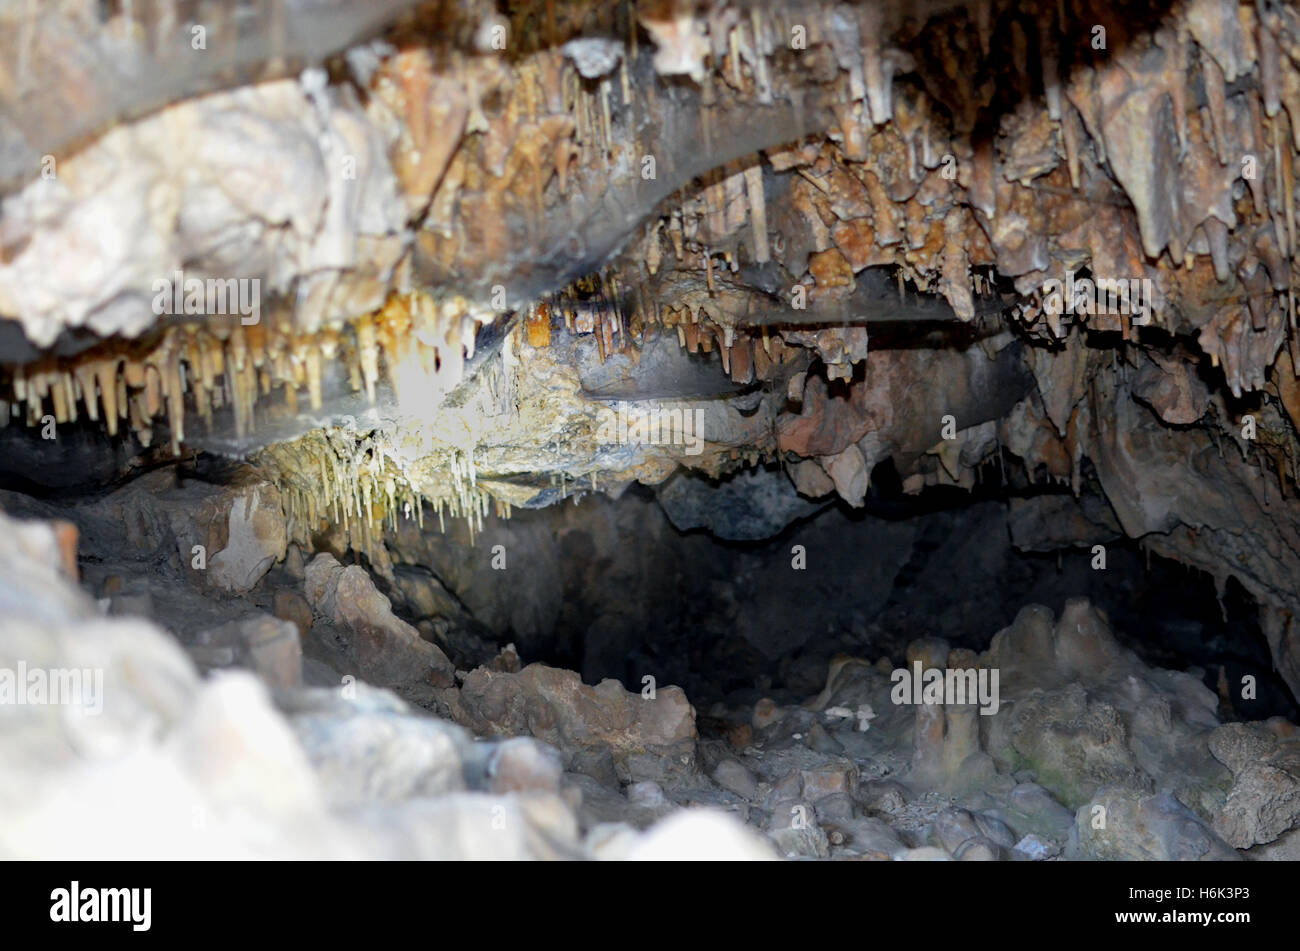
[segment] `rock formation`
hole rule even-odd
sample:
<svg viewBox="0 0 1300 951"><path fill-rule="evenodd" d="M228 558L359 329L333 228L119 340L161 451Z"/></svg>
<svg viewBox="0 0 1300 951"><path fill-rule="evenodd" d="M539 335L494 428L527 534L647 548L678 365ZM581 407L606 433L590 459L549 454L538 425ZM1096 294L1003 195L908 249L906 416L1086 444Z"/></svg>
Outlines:
<svg viewBox="0 0 1300 951"><path fill-rule="evenodd" d="M1250 858L1294 854L1300 811L1300 348L1292 283L1300 125L1300 13L1287 5L1201 0L1165 3L690 0L206 4L50 2L0 8L0 563L0 695L5 855L120 854L133 822L155 822L150 854L610 858L686 855L705 841L728 856L903 859ZM103 712L62 722L45 700L24 705L17 670L101 677ZM894 677L915 668L998 690L997 702L898 700ZM118 806L126 817L95 837L91 825Z"/></svg>

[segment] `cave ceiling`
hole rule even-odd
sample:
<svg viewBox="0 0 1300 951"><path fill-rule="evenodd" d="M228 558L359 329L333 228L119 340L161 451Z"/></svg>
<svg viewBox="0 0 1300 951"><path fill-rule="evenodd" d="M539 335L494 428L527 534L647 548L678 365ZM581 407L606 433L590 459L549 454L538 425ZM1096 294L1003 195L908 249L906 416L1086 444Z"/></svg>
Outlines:
<svg viewBox="0 0 1300 951"><path fill-rule="evenodd" d="M1295 164L1300 145L1300 13L1285 5L1228 2L716 3L312 3L114 4L0 4L0 418L8 442L74 432L68 447L124 472L200 451L250 462L278 483L297 538L341 522L356 550L371 550L404 520L488 517L667 479L682 467L716 479L756 465L781 466L800 495L863 505L877 467L888 462L908 494L940 484L972 488L992 462L1001 477L1103 500L1123 533L1224 583L1235 577L1260 603L1275 662L1294 690L1300 683L1298 483L1300 359L1292 278L1296 244Z"/></svg>

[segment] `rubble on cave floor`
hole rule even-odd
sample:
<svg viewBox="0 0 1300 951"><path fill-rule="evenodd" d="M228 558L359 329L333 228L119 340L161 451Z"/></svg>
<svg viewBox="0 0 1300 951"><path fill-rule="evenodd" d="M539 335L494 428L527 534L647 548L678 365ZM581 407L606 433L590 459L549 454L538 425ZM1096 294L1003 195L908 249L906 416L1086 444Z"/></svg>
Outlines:
<svg viewBox="0 0 1300 951"><path fill-rule="evenodd" d="M255 488L193 488L168 522L167 546L214 519L229 526L217 549L245 571L220 575L217 585L263 573L243 594L215 599L184 579L133 602L129 586L99 601L76 583L78 540L87 570L94 567L96 521L82 512L80 537L70 522L0 519L0 669L102 670L101 711L3 704L0 854L43 857L208 856L603 859L680 857L892 860L1261 859L1300 858L1300 729L1285 719L1223 722L1216 694L1192 674L1151 667L1116 639L1106 615L1085 599L1069 600L1058 618L1044 606L1027 606L978 653L933 636L911 640L902 666L885 657L837 655L822 672L820 692L719 700L699 710L679 687L647 681L639 692L541 663L523 665L513 645L474 669L455 670L441 650L399 617L368 571L321 551L305 564L275 566L229 525L246 513ZM970 672L970 695L911 693L926 671ZM134 509L121 501L99 505L100 518L149 518L161 535L168 509ZM117 586L124 574L86 571L86 586ZM168 572L154 550L153 582L163 586ZM170 615L159 602L179 599L183 610Z"/></svg>

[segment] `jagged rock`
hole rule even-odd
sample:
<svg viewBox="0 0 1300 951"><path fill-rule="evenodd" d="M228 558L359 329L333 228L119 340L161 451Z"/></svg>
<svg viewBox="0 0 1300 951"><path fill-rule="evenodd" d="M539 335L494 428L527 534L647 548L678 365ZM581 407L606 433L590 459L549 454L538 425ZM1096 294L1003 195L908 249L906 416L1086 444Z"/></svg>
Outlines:
<svg viewBox="0 0 1300 951"><path fill-rule="evenodd" d="M791 465L786 470L797 492L804 497L811 499L821 499L835 490L835 482L816 461L806 460Z"/></svg>
<svg viewBox="0 0 1300 951"><path fill-rule="evenodd" d="M1072 851L1084 857L1109 860L1218 861L1240 859L1239 855L1216 835L1210 827L1168 793L1145 795L1122 790L1104 789L1077 812Z"/></svg>
<svg viewBox="0 0 1300 951"><path fill-rule="evenodd" d="M1071 546L1090 547L1096 544L1109 543L1120 537L1121 532L1113 514L1103 500L1090 495L1077 500L1071 495L1042 495L1025 499L1012 497L1008 506L1008 521L1012 544L1021 551L1055 552Z"/></svg>
<svg viewBox="0 0 1300 951"><path fill-rule="evenodd" d="M67 161L58 194L43 199L58 202L43 240L0 270L0 296L7 312L21 318L32 339L51 344L63 324L92 327L105 337L118 332L135 337L155 319L153 278L174 273L183 263L197 273L227 275L233 261L253 261L274 286L283 287L300 269L317 266L358 285L356 304L373 308L383 302L381 288L373 285L374 276L386 277L396 249L373 248L377 260L359 259L357 242L400 231L401 208L379 130L362 116L355 104L340 100L322 113L299 81L288 80L207 96L148 115L137 125L120 125ZM356 177L345 184L340 176L327 175L327 155L333 148L356 156ZM54 311L18 290L24 281L55 289L63 304ZM324 309L320 294L303 294L304 327L317 325ZM116 174L126 154L135 156L135 175ZM15 203L9 214L31 210L31 202ZM320 277L303 273L304 286L314 285ZM347 294L335 294L334 307L341 307ZM100 179L113 182L111 189L93 185ZM149 203L149 194L167 197Z"/></svg>
<svg viewBox="0 0 1300 951"><path fill-rule="evenodd" d="M1142 365L1134 379L1133 396L1147 403L1167 422L1174 425L1188 425L1200 419L1208 407L1209 393L1205 385L1194 373L1193 367L1184 361L1166 358L1152 351L1151 361Z"/></svg>
<svg viewBox="0 0 1300 951"><path fill-rule="evenodd" d="M813 721L804 735L804 740L809 748L819 753L835 756L844 753L844 748L820 723Z"/></svg>
<svg viewBox="0 0 1300 951"><path fill-rule="evenodd" d="M1209 737L1209 748L1215 757L1233 771L1233 785L1221 810L1214 817L1214 830L1229 844L1239 849L1272 842L1294 827L1300 819L1300 740L1294 737L1294 727L1281 721L1267 723L1232 723L1219 727Z"/></svg>
<svg viewBox="0 0 1300 951"><path fill-rule="evenodd" d="M823 457L821 465L831 479L838 494L851 505L857 507L862 505L870 484L870 469L867 460L857 445L851 445L842 451L832 456Z"/></svg>
<svg viewBox="0 0 1300 951"><path fill-rule="evenodd" d="M1291 604L1294 579L1300 571L1300 534L1293 519L1275 517L1266 481L1235 453L1219 453L1214 436L1196 426L1181 432L1171 441L1170 430L1133 400L1123 384L1100 399L1095 411L1108 421L1094 432L1088 454L1096 466L1100 482L1127 537L1145 537L1154 552L1202 569L1222 580L1231 575L1264 604ZM1284 624L1268 638L1276 666L1293 691L1300 689L1300 663L1296 637L1287 637ZM1262 620L1285 615L1285 611L1262 611Z"/></svg>
<svg viewBox="0 0 1300 951"><path fill-rule="evenodd" d="M646 779L691 771L695 761L695 712L678 687L659 687L652 699L626 690L616 681L606 680L594 687L583 684L577 673L532 663L516 674L479 668L466 676L453 710L460 720L480 735L533 736L570 755L608 749L621 778Z"/></svg>
<svg viewBox="0 0 1300 951"><path fill-rule="evenodd" d="M829 853L829 840L826 833L816 821L813 806L807 802L785 801L774 807L767 828L768 835L784 855L812 858L826 858Z"/></svg>
<svg viewBox="0 0 1300 951"><path fill-rule="evenodd" d="M75 515L85 552L106 560L121 559L125 549L142 558L163 557L179 568L183 576L208 585L220 593L243 593L254 587L276 561L285 558L288 536L280 491L274 484L244 466L234 474L231 486L178 480L174 469L151 472L119 489L76 508Z"/></svg>
<svg viewBox="0 0 1300 951"><path fill-rule="evenodd" d="M242 592L251 589L273 564L285 556L287 537L284 514L279 503L278 493L266 486L254 486L231 499L227 525L226 545L209 557L208 571L211 581L219 587L232 592Z"/></svg>
<svg viewBox="0 0 1300 951"><path fill-rule="evenodd" d="M1031 833L1020 840L1014 847L1016 852L1021 853L1031 860L1036 861L1041 861L1053 858L1060 854L1060 847L1053 842Z"/></svg>
<svg viewBox="0 0 1300 951"><path fill-rule="evenodd" d="M715 485L700 476L684 472L679 473L658 488L657 497L673 524L681 531L704 528L717 537L730 540L759 540L776 536L792 522L817 513L824 506L800 497L779 468L746 470Z"/></svg>
<svg viewBox="0 0 1300 951"><path fill-rule="evenodd" d="M1263 724L1255 723L1227 723L1215 729L1208 738L1208 748L1217 759L1235 773L1239 772L1270 757L1278 749L1278 737Z"/></svg>
<svg viewBox="0 0 1300 951"><path fill-rule="evenodd" d="M900 783L890 780L879 780L859 785L859 800L865 808L884 813L893 813L903 809L909 798L908 790Z"/></svg>
<svg viewBox="0 0 1300 951"><path fill-rule="evenodd" d="M1300 829L1293 829L1272 842L1267 844L1256 846L1244 853L1248 859L1259 861L1300 861Z"/></svg>
<svg viewBox="0 0 1300 951"><path fill-rule="evenodd" d="M1074 813L1053 798L1049 792L1036 783L1020 783L1008 794L1006 810L997 814L1004 823L1019 833L1047 838L1064 838L1074 821Z"/></svg>
<svg viewBox="0 0 1300 951"><path fill-rule="evenodd" d="M350 645L361 677L377 685L424 683L445 687L453 682L453 666L438 647L423 640L413 627L393 615L389 599L380 592L363 569L355 565L343 567L331 554L322 552L307 565L306 594L314 610L354 635Z"/></svg>
<svg viewBox="0 0 1300 951"><path fill-rule="evenodd" d="M711 776L719 785L743 799L750 800L756 800L760 796L758 782L750 771L738 760L727 758L717 764Z"/></svg>
<svg viewBox="0 0 1300 951"><path fill-rule="evenodd" d="M857 792L858 771L856 766L849 760L840 760L817 768L800 770L802 797L817 805L825 796L842 795L853 799Z"/></svg>
<svg viewBox="0 0 1300 951"><path fill-rule="evenodd" d="M1234 785L1222 810L1215 818L1214 830L1234 848L1247 848L1253 845L1271 842L1293 827L1300 818L1300 780L1290 772L1273 766L1261 765L1245 768L1234 777Z"/></svg>
<svg viewBox="0 0 1300 951"><path fill-rule="evenodd" d="M619 773L616 768L612 752L606 746L593 749L580 750L570 755L566 767L571 773L587 777L607 788L617 788L620 783Z"/></svg>

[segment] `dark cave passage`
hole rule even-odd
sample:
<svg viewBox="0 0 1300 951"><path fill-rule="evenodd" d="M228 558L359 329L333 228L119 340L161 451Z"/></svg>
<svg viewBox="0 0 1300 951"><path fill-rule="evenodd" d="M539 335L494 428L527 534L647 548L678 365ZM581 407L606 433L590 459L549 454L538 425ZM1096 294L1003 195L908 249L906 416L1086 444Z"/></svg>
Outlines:
<svg viewBox="0 0 1300 951"><path fill-rule="evenodd" d="M1106 542L1103 568L1090 546L1026 551L1015 546L1008 489L989 481L971 492L942 487L909 497L891 490L887 472L880 473L862 510L835 502L797 519L772 538L750 541L721 540L702 527L683 532L672 525L651 489L634 486L619 499L588 498L557 508L518 513L462 552L440 550L440 561L460 561L450 592L474 623L461 635L444 627L440 637L398 586L391 590L398 612L467 664L486 661L495 650L513 641L525 663L537 661L579 671L588 684L612 677L635 692L646 675L683 686L693 702L754 701L764 696L796 701L821 690L830 660L839 653L903 665L907 644L919 637L941 637L955 647L981 652L1026 604L1043 604L1059 615L1069 598L1085 597L1107 614L1120 640L1149 664L1193 673L1221 697L1224 719L1296 718L1296 701L1274 669L1252 598L1231 580L1220 600L1211 578L1118 536ZM559 596L551 613L516 621L504 602L546 603L533 584L554 587ZM499 543L511 559L560 567L533 582L527 571L492 569L491 549ZM1016 506L1071 500L1067 490L1053 486L1033 494L1022 489L1014 496ZM1254 697L1239 696L1243 676L1255 679ZM423 566L402 566L401 573L423 574Z"/></svg>

